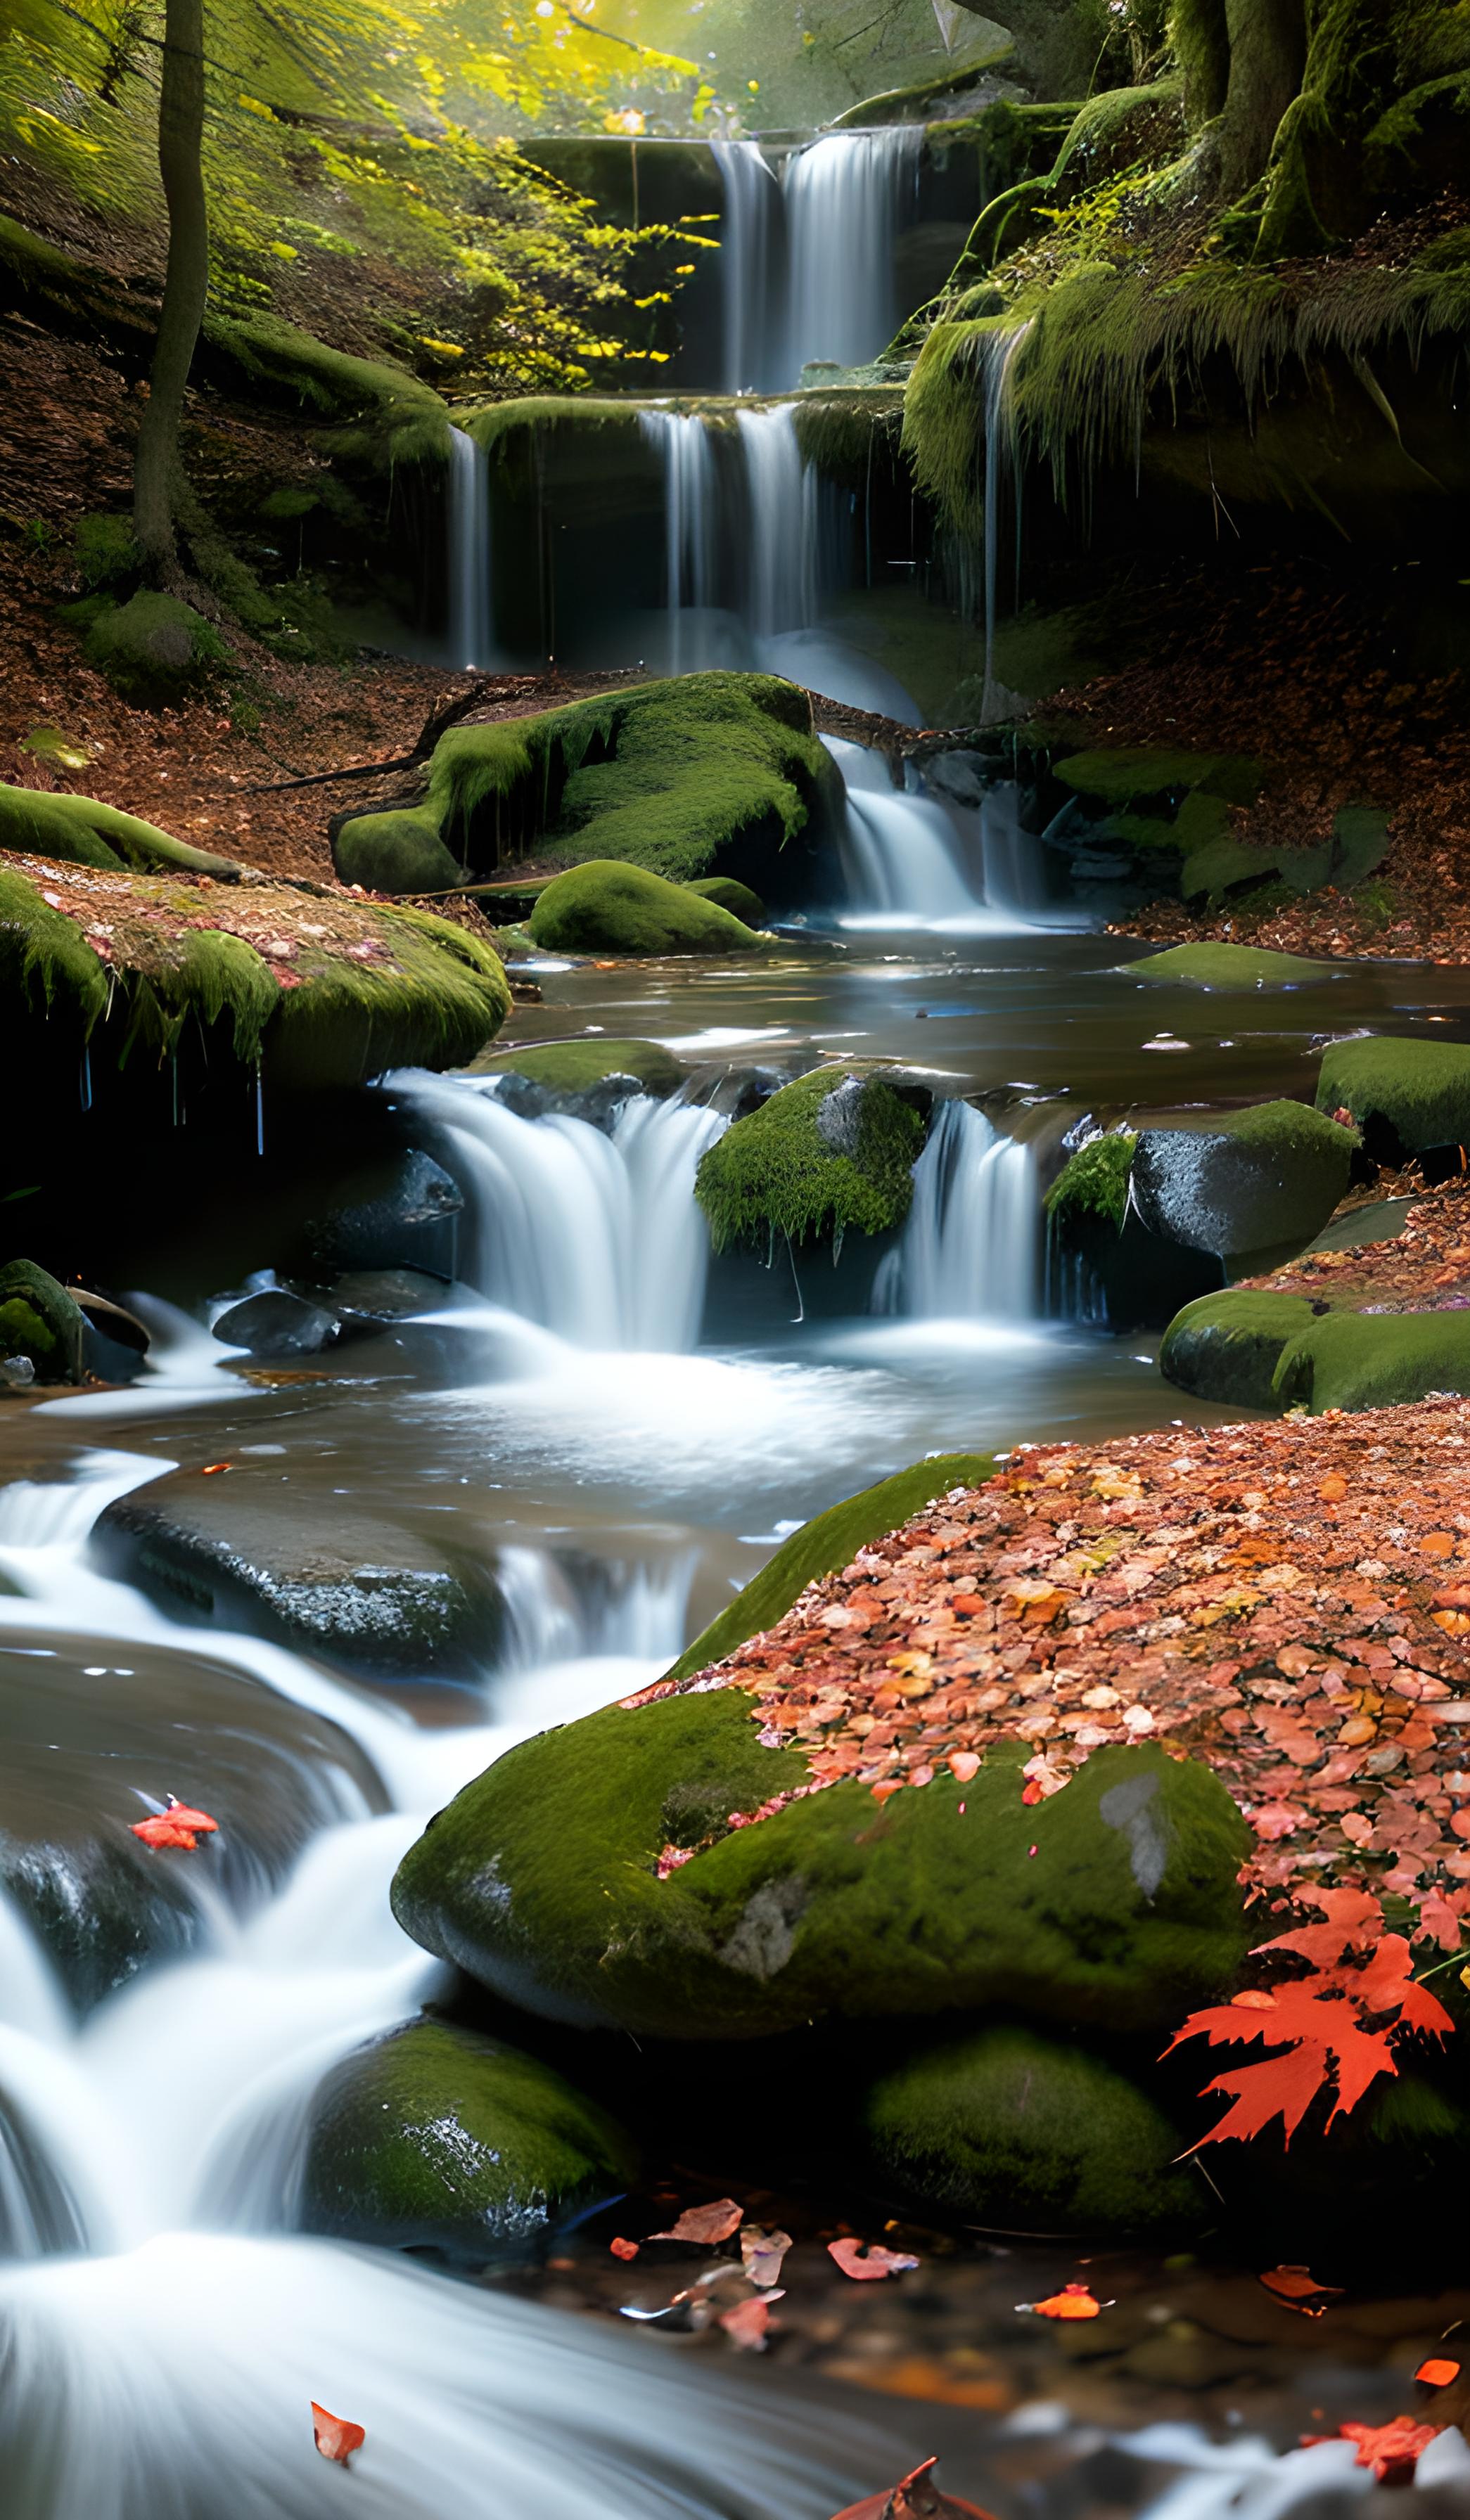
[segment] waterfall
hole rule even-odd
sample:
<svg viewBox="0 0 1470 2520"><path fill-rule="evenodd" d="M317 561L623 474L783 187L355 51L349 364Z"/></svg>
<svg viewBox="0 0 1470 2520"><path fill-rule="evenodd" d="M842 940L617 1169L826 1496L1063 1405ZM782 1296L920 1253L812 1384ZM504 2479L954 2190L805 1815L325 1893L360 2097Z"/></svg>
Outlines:
<svg viewBox="0 0 1470 2520"><path fill-rule="evenodd" d="M984 527L985 602L985 670L982 705L982 724L1015 713L1025 705L994 680L993 655L998 605L999 546L1002 495L1006 482L1016 477L1016 435L1011 394L1012 366L1030 335L1030 322L1009 330L981 337L986 427L986 459ZM1019 586L1019 489L1015 523L1018 540L1017 574Z"/></svg>
<svg viewBox="0 0 1470 2520"><path fill-rule="evenodd" d="M493 641L490 567L488 457L467 430L452 426L449 434L447 500L448 662L461 669L473 669L489 664Z"/></svg>
<svg viewBox="0 0 1470 2520"><path fill-rule="evenodd" d="M697 1343L709 1251L707 1227L692 1192L699 1158L727 1123L702 1106L633 1094L619 1112L610 1134L570 1115L521 1118L499 1102L493 1080L446 1080L414 1073L394 1077L392 1087L441 1135L448 1162L469 1195L474 1246L465 1275L491 1301L585 1349L685 1353Z"/></svg>
<svg viewBox="0 0 1470 2520"><path fill-rule="evenodd" d="M738 414L738 427L746 472L750 518L749 625L757 638L768 638L808 628L814 618L816 604L818 507L816 475L803 459L797 434L794 405L784 404Z"/></svg>
<svg viewBox="0 0 1470 2520"><path fill-rule="evenodd" d="M714 602L718 542L718 493L712 442L702 417L660 409L639 412L639 425L643 437L659 449L664 469L666 604L670 628L666 670L676 675L701 659L684 652L690 645L683 614L689 608L702 615Z"/></svg>
<svg viewBox="0 0 1470 2520"><path fill-rule="evenodd" d="M918 125L830 135L787 158L783 177L789 228L790 290L790 374L795 383L807 361L830 361L849 369L876 359L892 338L898 317L893 266L895 246L903 208L913 200L923 137Z"/></svg>
<svg viewBox="0 0 1470 2520"><path fill-rule="evenodd" d="M913 1200L900 1244L882 1264L874 1289L874 1309L929 1320L1024 1321L1034 1317L1040 1208L1031 1148L997 1132L982 1112L956 1098L941 1105L914 1172Z"/></svg>
<svg viewBox="0 0 1470 2520"><path fill-rule="evenodd" d="M941 803L893 788L884 755L840 739L824 739L843 774L848 798L843 845L855 914L893 924L983 921L986 909L983 869L956 818Z"/></svg>
<svg viewBox="0 0 1470 2520"><path fill-rule="evenodd" d="M723 329L723 376L725 392L762 391L779 382L774 372L780 329L773 310L775 214L780 208L780 190L758 142L715 140L711 147L722 179L724 205L720 236Z"/></svg>

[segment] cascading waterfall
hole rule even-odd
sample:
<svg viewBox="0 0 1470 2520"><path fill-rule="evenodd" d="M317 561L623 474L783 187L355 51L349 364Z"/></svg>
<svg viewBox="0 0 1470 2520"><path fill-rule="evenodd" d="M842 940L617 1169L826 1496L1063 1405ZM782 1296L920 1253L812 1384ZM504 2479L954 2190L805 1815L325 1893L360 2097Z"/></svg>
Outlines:
<svg viewBox="0 0 1470 2520"><path fill-rule="evenodd" d="M698 654L685 652L701 643L689 638L686 614L692 609L698 622L715 601L718 549L718 489L711 437L701 416L647 409L639 414L640 430L661 453L665 485L666 579L669 631L667 670L675 674L702 660Z"/></svg>
<svg viewBox="0 0 1470 2520"><path fill-rule="evenodd" d="M844 844L853 915L882 923L977 923L987 917L983 869L974 837L960 830L957 818L938 802L894 788L884 755L841 739L824 739L843 774L847 794Z"/></svg>
<svg viewBox="0 0 1470 2520"><path fill-rule="evenodd" d="M956 1098L941 1105L914 1172L913 1199L900 1243L882 1263L874 1288L874 1310L926 1320L1021 1322L1034 1317L1040 1208L1031 1148L996 1131L982 1112Z"/></svg>
<svg viewBox="0 0 1470 2520"><path fill-rule="evenodd" d="M499 1101L493 1081L446 1080L414 1072L393 1078L392 1087L438 1134L469 1197L476 1242L464 1273L490 1301L582 1348L684 1353L695 1345L700 1328L709 1249L707 1228L692 1193L699 1158L727 1123L705 1107L634 1094L621 1107L609 1133L567 1114L524 1119Z"/></svg>
<svg viewBox="0 0 1470 2520"><path fill-rule="evenodd" d="M488 457L467 430L450 427L446 500L449 662L460 669L473 669L489 664L493 646L491 587Z"/></svg>
<svg viewBox="0 0 1470 2520"><path fill-rule="evenodd" d="M796 382L805 362L826 361L852 368L873 360L892 338L898 317L893 269L895 246L902 215L915 197L923 134L916 125L830 135L788 158L782 174L789 237L789 376Z"/></svg>
<svg viewBox="0 0 1470 2520"><path fill-rule="evenodd" d="M1003 494L1007 483L1017 479L1016 437L1011 392L1014 364L1032 330L1029 322L1003 333L982 338L986 438L984 531L985 598L985 671L982 709L983 724L1018 712L1017 698L996 683L994 672L994 643L998 609L999 553ZM1018 489L1015 527L1018 544L1018 584L1020 514Z"/></svg>
<svg viewBox="0 0 1470 2520"><path fill-rule="evenodd" d="M758 141L715 140L711 147L722 179L724 203L720 237L723 329L723 380L725 392L765 391L783 382L778 373L781 327L771 303L778 291L775 254L781 200L780 189Z"/></svg>
<svg viewBox="0 0 1470 2520"><path fill-rule="evenodd" d="M737 426L744 458L750 516L750 577L747 609L748 625L758 640L807 629L816 615L818 515L816 472L803 461L792 404L740 412Z"/></svg>

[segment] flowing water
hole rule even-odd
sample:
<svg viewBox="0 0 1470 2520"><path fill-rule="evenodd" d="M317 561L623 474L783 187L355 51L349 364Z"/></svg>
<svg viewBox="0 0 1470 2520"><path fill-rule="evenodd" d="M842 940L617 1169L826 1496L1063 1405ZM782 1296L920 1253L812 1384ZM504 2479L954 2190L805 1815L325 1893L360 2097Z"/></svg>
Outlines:
<svg viewBox="0 0 1470 2520"><path fill-rule="evenodd" d="M491 661L493 645L488 458L469 432L453 427L448 433L446 523L446 579L448 591L447 662L457 669L483 667Z"/></svg>

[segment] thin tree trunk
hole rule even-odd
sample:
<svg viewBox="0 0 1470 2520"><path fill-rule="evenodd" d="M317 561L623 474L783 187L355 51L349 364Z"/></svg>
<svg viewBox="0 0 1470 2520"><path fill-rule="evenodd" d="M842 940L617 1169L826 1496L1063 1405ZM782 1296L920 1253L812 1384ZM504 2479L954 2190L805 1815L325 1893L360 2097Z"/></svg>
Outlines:
<svg viewBox="0 0 1470 2520"><path fill-rule="evenodd" d="M1304 0L1226 0L1225 13L1229 44L1229 79L1220 131L1220 170L1224 194L1233 199L1249 189L1264 172L1281 118L1300 90L1307 57L1307 32Z"/></svg>
<svg viewBox="0 0 1470 2520"><path fill-rule="evenodd" d="M208 270L207 214L201 164L205 93L204 0L166 0L159 130L160 168L170 222L166 273L148 400L137 436L134 483L134 533L150 574L161 580L177 573L173 485L185 390L206 305Z"/></svg>

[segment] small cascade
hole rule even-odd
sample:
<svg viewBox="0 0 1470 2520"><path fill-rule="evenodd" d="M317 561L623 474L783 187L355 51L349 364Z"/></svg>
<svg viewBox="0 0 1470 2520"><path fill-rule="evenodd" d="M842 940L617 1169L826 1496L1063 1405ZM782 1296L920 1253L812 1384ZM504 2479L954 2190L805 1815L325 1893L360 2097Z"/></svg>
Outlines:
<svg viewBox="0 0 1470 2520"><path fill-rule="evenodd" d="M716 140L711 145L723 184L724 205L721 227L721 269L723 328L723 388L729 393L769 390L783 381L778 377L780 327L772 301L779 295L776 255L781 191L758 141Z"/></svg>
<svg viewBox="0 0 1470 2520"><path fill-rule="evenodd" d="M1010 386L1015 361L1029 337L1031 326L1027 323L984 338L983 378L986 421L986 462L984 530L985 598L985 672L982 710L983 724L1018 711L1017 698L995 682L993 666L994 639L998 610L999 550L1003 494L1007 483L1019 480L1016 463L1016 434ZM1020 513L1018 486L1015 522L1018 590Z"/></svg>
<svg viewBox="0 0 1470 2520"><path fill-rule="evenodd" d="M982 1112L957 1098L942 1104L915 1169L912 1205L899 1247L884 1261L874 1286L874 1309L925 1320L1025 1321L1034 1317L1040 1210L1033 1156L1028 1147L996 1131Z"/></svg>
<svg viewBox="0 0 1470 2520"><path fill-rule="evenodd" d="M666 671L677 674L702 659L687 652L700 643L689 638L686 611L703 616L714 602L718 554L718 490L711 436L701 416L649 409L639 414L640 430L661 453L665 480L666 576L669 638Z"/></svg>
<svg viewBox="0 0 1470 2520"><path fill-rule="evenodd" d="M704 1107L635 1094L621 1106L610 1134L567 1114L523 1119L499 1101L493 1081L446 1080L414 1072L392 1079L394 1093L410 1102L442 1138L447 1159L468 1192L473 1224L473 1246L461 1265L464 1274L490 1301L584 1349L686 1353L698 1341L708 1262L708 1232L692 1192L699 1158L727 1123Z"/></svg>
<svg viewBox="0 0 1470 2520"><path fill-rule="evenodd" d="M974 922L986 913L983 868L951 814L939 803L893 788L884 756L842 739L824 739L843 774L848 799L843 846L854 914L891 923Z"/></svg>
<svg viewBox="0 0 1470 2520"><path fill-rule="evenodd" d="M789 235L789 376L795 383L807 361L831 361L843 367L861 366L879 355L893 337L898 318L893 269L895 245L903 214L914 199L923 135L916 125L889 129L830 134L787 158L783 181Z"/></svg>
<svg viewBox="0 0 1470 2520"><path fill-rule="evenodd" d="M487 454L467 431L453 426L449 432L447 502L448 662L461 669L474 669L490 663L493 641L490 566L489 484Z"/></svg>
<svg viewBox="0 0 1470 2520"><path fill-rule="evenodd" d="M747 605L748 625L758 640L807 629L815 617L817 596L818 486L814 472L803 462L793 405L786 404L739 413L738 426L748 489L750 535L750 578Z"/></svg>

